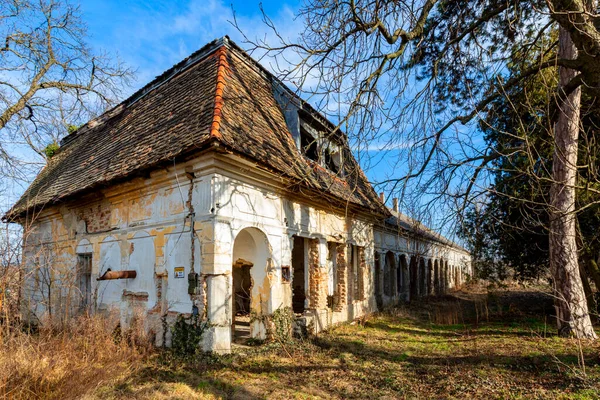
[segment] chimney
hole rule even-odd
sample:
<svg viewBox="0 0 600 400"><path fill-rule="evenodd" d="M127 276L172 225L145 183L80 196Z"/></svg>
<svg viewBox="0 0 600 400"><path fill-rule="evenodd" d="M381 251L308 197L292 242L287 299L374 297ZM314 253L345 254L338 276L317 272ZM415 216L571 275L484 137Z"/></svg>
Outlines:
<svg viewBox="0 0 600 400"><path fill-rule="evenodd" d="M398 212L399 212L398 198L393 198L393 211Z"/></svg>
<svg viewBox="0 0 600 400"><path fill-rule="evenodd" d="M379 196L382 203L385 203L385 196L384 192L380 192Z"/></svg>

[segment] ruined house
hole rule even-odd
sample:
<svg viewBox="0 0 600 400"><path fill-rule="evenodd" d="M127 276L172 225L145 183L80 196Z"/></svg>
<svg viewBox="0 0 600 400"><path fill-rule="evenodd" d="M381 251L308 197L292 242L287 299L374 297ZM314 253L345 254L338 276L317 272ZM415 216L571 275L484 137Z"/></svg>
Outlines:
<svg viewBox="0 0 600 400"><path fill-rule="evenodd" d="M22 224L25 232L23 252L25 286L22 303L32 317L42 321L49 316L64 318L81 313L118 313L122 329L140 314L159 345L171 341L169 326L178 314L194 314L209 324L201 343L205 350L228 352L237 335L263 339L269 334L264 317L283 307L292 308L299 324L317 332L339 322L348 321L389 305L446 290L462 282L471 271L467 251L398 212L397 205L389 210L368 182L349 149L347 137L333 130L334 126L226 37L212 42L163 73L119 105L64 138L57 153L3 219Z"/></svg>

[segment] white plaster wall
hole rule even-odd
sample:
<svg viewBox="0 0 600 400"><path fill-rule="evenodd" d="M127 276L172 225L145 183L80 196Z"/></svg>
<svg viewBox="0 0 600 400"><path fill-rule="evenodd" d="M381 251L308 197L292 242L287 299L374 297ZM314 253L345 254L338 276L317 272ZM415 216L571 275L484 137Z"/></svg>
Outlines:
<svg viewBox="0 0 600 400"><path fill-rule="evenodd" d="M166 235L166 242L164 252L164 268L168 278L166 293L166 301L168 310L183 313L190 313L192 310L192 302L188 293L188 273L191 272L191 235L189 226L185 229L180 225L173 233ZM184 278L175 278L175 267L184 267ZM194 270L198 273L201 271Z"/></svg>
<svg viewBox="0 0 600 400"><path fill-rule="evenodd" d="M137 275L135 279L129 279L123 280L124 284L124 288L128 291L136 293L147 293L148 297L147 308L150 309L156 305L157 299L157 291L155 279L155 258L154 240L146 231L137 231L134 235L128 242L129 252L130 252L128 262L124 269L137 271Z"/></svg>
<svg viewBox="0 0 600 400"><path fill-rule="evenodd" d="M120 242L115 236L109 236L104 239L100 245L100 256L99 260L91 260L97 262L97 267L94 269L99 272L97 276L101 276L109 269L115 271L122 270L121 261L121 253ZM114 306L119 306L121 299L123 290L125 287L123 280L111 280L107 281L97 281L96 287L91 288L97 292L97 304L99 309L108 309ZM95 279L91 282L94 283Z"/></svg>

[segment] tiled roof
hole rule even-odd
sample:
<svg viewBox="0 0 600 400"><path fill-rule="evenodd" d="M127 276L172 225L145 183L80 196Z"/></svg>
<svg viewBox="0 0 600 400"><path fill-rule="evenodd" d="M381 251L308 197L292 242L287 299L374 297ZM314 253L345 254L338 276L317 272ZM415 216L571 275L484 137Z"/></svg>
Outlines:
<svg viewBox="0 0 600 400"><path fill-rule="evenodd" d="M9 221L29 210L69 199L134 175L204 148L212 142L216 142L236 153L256 161L258 165L281 174L292 181L296 187L320 193L329 198L351 203L383 215L388 214L345 143L344 147L346 176L340 178L301 155L287 125L283 112L274 95L274 86L281 87L281 83L225 37L210 43L164 73L118 106L86 124L61 142L61 148L4 218ZM296 98L303 108L322 120L307 104Z"/></svg>
<svg viewBox="0 0 600 400"><path fill-rule="evenodd" d="M469 252L466 249L457 243L449 239L437 232L427 227L421 222L393 209L389 209L391 216L384 220L385 224L401 229L423 238L423 239L443 244L463 252Z"/></svg>

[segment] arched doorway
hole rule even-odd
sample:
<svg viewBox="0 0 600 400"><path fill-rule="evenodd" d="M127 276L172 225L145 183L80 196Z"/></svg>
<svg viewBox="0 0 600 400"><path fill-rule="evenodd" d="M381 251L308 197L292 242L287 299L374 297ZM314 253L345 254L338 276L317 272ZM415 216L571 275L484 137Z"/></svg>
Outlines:
<svg viewBox="0 0 600 400"><path fill-rule="evenodd" d="M235 239L233 247L232 268L233 292L232 319L233 339L239 341L244 341L251 338L265 339L266 331L262 318L256 318L268 314L268 307L270 295L270 285L268 275L271 262L271 250L266 235L260 230L256 228L245 228L239 232Z"/></svg>
<svg viewBox="0 0 600 400"><path fill-rule="evenodd" d="M427 295L431 295L433 292L434 269L434 268L432 259L429 259L427 268L428 272L427 281ZM437 259L436 262L437 264Z"/></svg>
<svg viewBox="0 0 600 400"><path fill-rule="evenodd" d="M376 304L377 304L378 310L382 310L383 304L381 278L381 260L379 252L375 252L374 256L375 260L375 280L374 280Z"/></svg>
<svg viewBox="0 0 600 400"><path fill-rule="evenodd" d="M399 273L399 290L402 295L404 300L407 300L408 292L410 286L409 283L409 273L407 259L406 255L401 254L399 260L399 266L400 264Z"/></svg>
<svg viewBox="0 0 600 400"><path fill-rule="evenodd" d="M426 295L427 285L427 270L425 260L423 257L419 257L419 281L420 285L419 290L419 294L420 296L424 296Z"/></svg>
<svg viewBox="0 0 600 400"><path fill-rule="evenodd" d="M385 295L391 297L395 295L395 256L391 251L387 251L385 258L385 270L384 279L385 279L384 283Z"/></svg>
<svg viewBox="0 0 600 400"><path fill-rule="evenodd" d="M435 261L434 274L434 280L435 294L438 295L440 294L440 271L439 264L438 260Z"/></svg>
<svg viewBox="0 0 600 400"><path fill-rule="evenodd" d="M410 261L410 300L415 299L418 295L418 262L416 256L411 256Z"/></svg>

